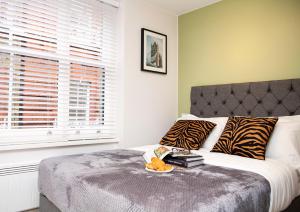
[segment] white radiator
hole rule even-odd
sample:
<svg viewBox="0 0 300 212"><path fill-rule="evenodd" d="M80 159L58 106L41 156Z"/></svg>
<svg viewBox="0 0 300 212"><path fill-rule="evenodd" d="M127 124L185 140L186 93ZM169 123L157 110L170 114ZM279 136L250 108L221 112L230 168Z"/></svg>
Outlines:
<svg viewBox="0 0 300 212"><path fill-rule="evenodd" d="M21 211L35 208L39 206L38 177L38 164L42 159L52 157L63 155L78 154L98 151L117 148L116 141L108 143L106 140L107 143L101 143L93 145L73 146L65 147L60 147L40 149L35 149L15 151L6 151L0 152L0 212L10 212Z"/></svg>
<svg viewBox="0 0 300 212"><path fill-rule="evenodd" d="M13 165L8 167L0 167L0 210L2 212L12 212L25 210L34 208L38 207L39 203L38 182L38 163L32 163L28 164Z"/></svg>

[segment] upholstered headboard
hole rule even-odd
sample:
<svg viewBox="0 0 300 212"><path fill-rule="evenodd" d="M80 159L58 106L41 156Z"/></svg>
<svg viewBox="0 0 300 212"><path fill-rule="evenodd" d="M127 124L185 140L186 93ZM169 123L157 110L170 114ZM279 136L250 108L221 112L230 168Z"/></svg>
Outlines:
<svg viewBox="0 0 300 212"><path fill-rule="evenodd" d="M214 117L238 115L245 116L277 116L300 115L300 79L293 79L289 80L267 81L261 82L239 83L234 84L214 85L192 87L191 92L191 114L201 117Z"/></svg>

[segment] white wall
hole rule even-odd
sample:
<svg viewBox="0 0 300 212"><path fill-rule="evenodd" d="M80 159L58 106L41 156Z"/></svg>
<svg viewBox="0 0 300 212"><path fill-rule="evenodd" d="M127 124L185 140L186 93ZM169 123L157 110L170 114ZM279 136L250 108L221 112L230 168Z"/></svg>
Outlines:
<svg viewBox="0 0 300 212"><path fill-rule="evenodd" d="M122 50L120 57L121 76L120 80L121 84L121 92L120 96L122 96L120 116L121 122L120 127L122 131L120 144L104 144L80 146L33 149L0 152L0 211L13 211L22 210L38 207L37 176L37 172L28 172L5 176L1 176L5 169L13 165L18 172L18 166L38 163L41 159L52 156L97 151L104 149L122 147L128 147L141 145L158 143L161 138L175 120L177 115L177 16L154 5L149 4L146 0L121 0L120 16L121 34L120 38ZM141 36L141 28L143 27L168 35L168 74L164 75L142 72L140 68Z"/></svg>
<svg viewBox="0 0 300 212"><path fill-rule="evenodd" d="M124 54L123 58L124 70L124 102L123 109L124 113L123 120L124 125L123 138L120 144L124 147L158 143L162 137L170 127L175 120L177 115L177 80L177 42L177 16L148 2L147 0L123 0L122 5L124 26L123 33L123 42ZM164 75L141 71L140 63L141 51L141 28L145 28L162 33L167 35L167 60L168 74Z"/></svg>

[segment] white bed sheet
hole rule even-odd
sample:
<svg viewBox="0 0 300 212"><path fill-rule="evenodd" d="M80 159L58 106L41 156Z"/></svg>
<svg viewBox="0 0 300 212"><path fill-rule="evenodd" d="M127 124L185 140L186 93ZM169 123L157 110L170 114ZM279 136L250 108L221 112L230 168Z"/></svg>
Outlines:
<svg viewBox="0 0 300 212"><path fill-rule="evenodd" d="M271 193L270 212L276 212L281 211L287 208L291 203L294 198L300 195L300 180L295 169L282 161L270 159L266 159L265 161L230 155L219 153L213 153L206 149L202 149L193 151L191 152L199 154L204 156L205 163L213 165L220 166L254 172L263 176L269 181L271 188ZM144 146L132 148L131 149L142 151L146 151L154 149L160 145L147 145L149 146Z"/></svg>

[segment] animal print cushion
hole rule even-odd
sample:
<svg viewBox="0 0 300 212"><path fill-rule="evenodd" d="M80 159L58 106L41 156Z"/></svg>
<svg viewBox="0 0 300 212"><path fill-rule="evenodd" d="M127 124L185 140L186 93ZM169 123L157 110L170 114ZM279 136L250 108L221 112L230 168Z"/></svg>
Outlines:
<svg viewBox="0 0 300 212"><path fill-rule="evenodd" d="M193 150L198 150L204 142L206 138L207 138L209 134L216 125L216 124L212 123L212 122L196 120L180 120L176 122L162 139L160 142L161 145L165 145L170 146L182 148Z"/></svg>
<svg viewBox="0 0 300 212"><path fill-rule="evenodd" d="M228 120L224 130L219 140L215 145L211 151L212 152L218 152L252 158L263 160L265 159L265 155L266 147L272 132L279 118L261 118L239 117L230 117Z"/></svg>

